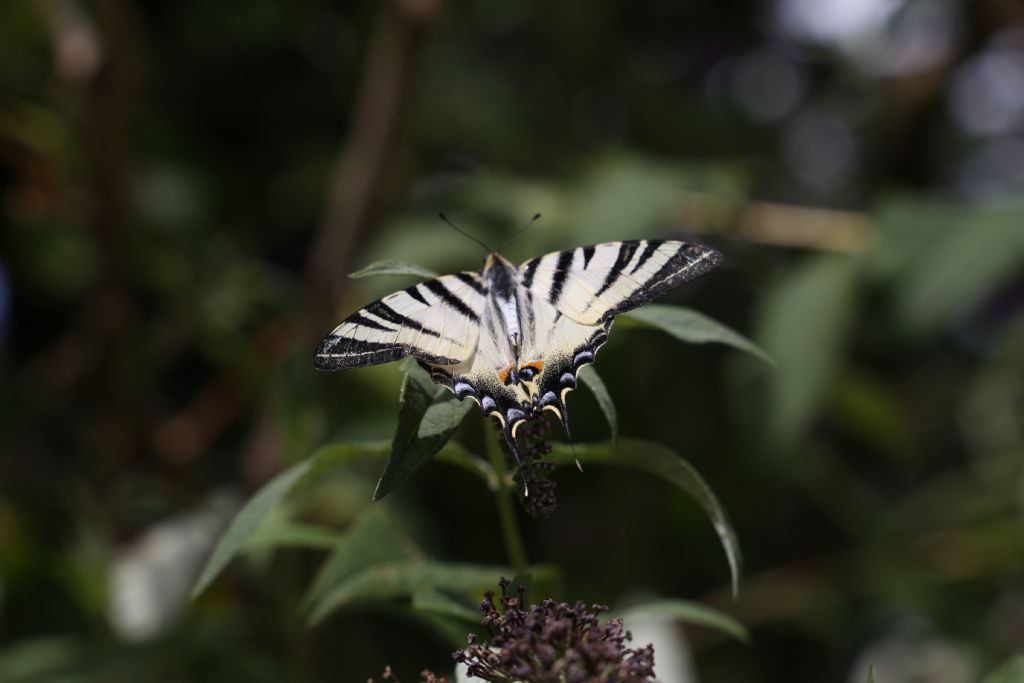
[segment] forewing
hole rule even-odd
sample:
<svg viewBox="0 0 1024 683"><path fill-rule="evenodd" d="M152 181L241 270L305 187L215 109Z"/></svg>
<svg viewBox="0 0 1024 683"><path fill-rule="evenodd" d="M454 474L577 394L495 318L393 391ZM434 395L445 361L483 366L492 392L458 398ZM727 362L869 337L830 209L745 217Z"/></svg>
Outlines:
<svg viewBox="0 0 1024 683"><path fill-rule="evenodd" d="M435 365L452 365L464 362L473 356L478 341L480 319L484 309L486 291L478 273L465 272L425 281L389 295L372 303L349 316L324 338L314 356L314 366L321 370L339 370L392 361L408 355Z"/></svg>
<svg viewBox="0 0 1024 683"><path fill-rule="evenodd" d="M521 283L535 302L546 302L563 315L583 325L596 325L609 321L616 315L648 303L670 290L718 267L722 256L714 249L681 241L641 240L605 243L550 253L523 263L519 269Z"/></svg>

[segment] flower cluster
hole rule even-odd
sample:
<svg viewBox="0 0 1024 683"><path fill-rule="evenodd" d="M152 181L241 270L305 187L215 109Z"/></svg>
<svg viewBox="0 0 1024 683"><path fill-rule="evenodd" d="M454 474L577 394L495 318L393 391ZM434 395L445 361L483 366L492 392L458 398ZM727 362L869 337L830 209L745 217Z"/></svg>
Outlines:
<svg viewBox="0 0 1024 683"><path fill-rule="evenodd" d="M544 456L551 452L552 446L549 438L550 426L545 416L541 415L520 427L524 446L521 453L521 466L514 475L519 499L525 511L533 517L546 518L551 517L557 506L557 500L555 495L556 483L549 478L555 467L553 463L543 461ZM529 496L525 495L525 490L529 490Z"/></svg>
<svg viewBox="0 0 1024 683"><path fill-rule="evenodd" d="M489 641L479 643L475 634L468 637L468 647L453 654L455 661L467 665L469 676L491 681L526 681L530 683L593 682L616 683L650 683L654 681L654 654L652 645L635 649L626 648L626 644L632 637L628 631L623 631L621 619L613 619L602 625L598 617L607 607L595 605L589 610L580 601L573 606L549 600L525 608L524 588L519 587L516 595L509 595L509 580L501 578L500 609L494 605L494 592L488 592L480 607L484 615L482 623L491 635Z"/></svg>
<svg viewBox="0 0 1024 683"><path fill-rule="evenodd" d="M447 679L437 676L429 670L425 670L420 673L421 679L421 683L447 683ZM385 668L381 678L382 681L387 681L391 683L400 683L399 679L394 675L389 665ZM374 679L370 678L366 683L375 683Z"/></svg>

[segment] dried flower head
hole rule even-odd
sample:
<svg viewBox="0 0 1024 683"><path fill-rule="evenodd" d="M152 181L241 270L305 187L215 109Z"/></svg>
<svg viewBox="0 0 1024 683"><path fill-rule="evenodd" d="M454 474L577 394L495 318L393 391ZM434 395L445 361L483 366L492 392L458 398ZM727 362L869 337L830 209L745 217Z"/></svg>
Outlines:
<svg viewBox="0 0 1024 683"><path fill-rule="evenodd" d="M447 683L447 679L441 677L437 677L432 671L425 670L420 673L421 679L420 683ZM399 679L393 674L390 666L386 666L381 677L381 681L388 681L391 683L400 683ZM374 679L370 678L366 683L375 683Z"/></svg>
<svg viewBox="0 0 1024 683"><path fill-rule="evenodd" d="M654 681L654 654L652 645L634 649L625 646L633 638L628 631L623 631L621 619L612 619L602 625L598 618L608 607L593 605L589 611L581 601L573 605L548 600L524 608L524 589L520 586L514 596L509 594L509 580L501 578L500 609L494 604L494 592L487 592L480 608L484 615L482 623L491 635L487 642L479 642L475 635L469 635L467 648L452 654L456 662L466 664L468 676L490 681L527 681L531 683L582 683L587 682L622 683L648 683Z"/></svg>
<svg viewBox="0 0 1024 683"><path fill-rule="evenodd" d="M546 518L551 516L557 507L557 501L555 493L556 483L549 478L555 467L553 463L543 461L543 458L551 452L552 446L549 439L550 427L546 417L541 415L524 424L519 430L524 444L521 450L521 466L514 475L519 499L525 511L533 517ZM511 455L505 445L507 455ZM525 490L529 490L529 495L525 495Z"/></svg>

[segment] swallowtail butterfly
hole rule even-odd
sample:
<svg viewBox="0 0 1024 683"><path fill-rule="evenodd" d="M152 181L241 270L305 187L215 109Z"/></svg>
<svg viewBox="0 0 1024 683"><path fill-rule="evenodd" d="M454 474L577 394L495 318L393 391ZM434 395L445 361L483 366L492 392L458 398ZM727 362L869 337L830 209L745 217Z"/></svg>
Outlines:
<svg viewBox="0 0 1024 683"><path fill-rule="evenodd" d="M679 241L644 240L605 243L552 253L526 261L517 267L495 252L487 257L482 272L467 271L427 280L387 296L350 315L322 340L313 359L316 369L334 371L387 362L411 355L430 373L433 381L451 390L459 399L471 398L500 423L507 443L518 460L515 437L520 424L545 410L553 411L569 434L565 395L576 387L579 368L594 361L596 352L606 341L615 316L648 303L672 289L716 268L722 260L719 251Z"/></svg>

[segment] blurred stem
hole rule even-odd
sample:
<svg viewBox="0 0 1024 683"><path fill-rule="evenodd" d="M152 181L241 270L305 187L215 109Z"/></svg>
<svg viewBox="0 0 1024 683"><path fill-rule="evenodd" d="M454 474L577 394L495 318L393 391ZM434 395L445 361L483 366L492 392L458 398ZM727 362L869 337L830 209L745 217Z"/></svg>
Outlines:
<svg viewBox="0 0 1024 683"><path fill-rule="evenodd" d="M490 423L490 419L485 417L485 431L488 457L495 471L497 484L494 490L506 550L510 563L517 574L523 576L526 572L527 562L524 545L516 516L506 465L504 452L499 441L499 436Z"/></svg>

